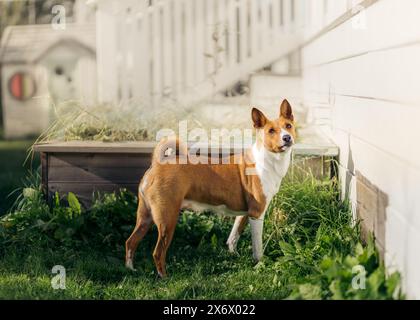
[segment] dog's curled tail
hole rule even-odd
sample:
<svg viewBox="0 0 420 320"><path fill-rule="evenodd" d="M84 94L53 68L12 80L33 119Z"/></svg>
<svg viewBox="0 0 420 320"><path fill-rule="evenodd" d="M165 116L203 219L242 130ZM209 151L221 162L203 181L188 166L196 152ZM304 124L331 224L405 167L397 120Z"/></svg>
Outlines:
<svg viewBox="0 0 420 320"><path fill-rule="evenodd" d="M152 160L152 164L158 163L161 164L172 163L176 163L177 157L187 157L188 151L187 145L182 142L177 137L169 136L171 137L166 137L161 140L156 147L153 154Z"/></svg>

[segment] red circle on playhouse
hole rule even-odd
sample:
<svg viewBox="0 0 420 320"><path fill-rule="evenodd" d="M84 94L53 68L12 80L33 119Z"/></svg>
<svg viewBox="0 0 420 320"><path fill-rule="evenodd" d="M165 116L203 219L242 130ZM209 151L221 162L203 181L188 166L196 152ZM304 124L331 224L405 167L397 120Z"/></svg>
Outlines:
<svg viewBox="0 0 420 320"><path fill-rule="evenodd" d="M33 76L28 73L24 72L17 72L10 77L9 82L9 91L12 97L18 100L24 101L29 99L33 97L35 93L36 88L35 83Z"/></svg>

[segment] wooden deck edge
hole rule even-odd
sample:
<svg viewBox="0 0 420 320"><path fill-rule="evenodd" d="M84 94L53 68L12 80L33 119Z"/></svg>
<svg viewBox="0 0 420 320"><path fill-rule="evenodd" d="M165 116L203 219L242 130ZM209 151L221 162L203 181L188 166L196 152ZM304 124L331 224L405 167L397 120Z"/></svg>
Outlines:
<svg viewBox="0 0 420 320"><path fill-rule="evenodd" d="M137 142L108 142L76 141L78 142L67 142L36 144L33 151L43 153L122 153L145 154L151 154L157 144L156 142L141 141ZM294 155L309 156L338 156L339 152L339 148L333 144L316 145L301 143L297 143L293 148ZM242 150L243 146L234 146L229 149L223 148L211 149L210 154L214 150L215 153L231 150Z"/></svg>
<svg viewBox="0 0 420 320"><path fill-rule="evenodd" d="M132 142L110 142L88 141L70 141L66 142L55 142L36 144L34 146L34 152L61 153L143 153L148 154L152 153L157 143L155 142L144 141Z"/></svg>

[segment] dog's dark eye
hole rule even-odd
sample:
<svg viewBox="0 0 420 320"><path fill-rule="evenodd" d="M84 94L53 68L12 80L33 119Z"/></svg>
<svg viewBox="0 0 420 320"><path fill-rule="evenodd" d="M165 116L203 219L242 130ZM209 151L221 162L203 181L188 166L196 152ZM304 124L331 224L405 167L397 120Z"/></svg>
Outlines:
<svg viewBox="0 0 420 320"><path fill-rule="evenodd" d="M270 134L274 134L276 132L274 128L270 128L269 131Z"/></svg>
<svg viewBox="0 0 420 320"><path fill-rule="evenodd" d="M286 129L291 129L292 127L292 125L290 124L286 124Z"/></svg>

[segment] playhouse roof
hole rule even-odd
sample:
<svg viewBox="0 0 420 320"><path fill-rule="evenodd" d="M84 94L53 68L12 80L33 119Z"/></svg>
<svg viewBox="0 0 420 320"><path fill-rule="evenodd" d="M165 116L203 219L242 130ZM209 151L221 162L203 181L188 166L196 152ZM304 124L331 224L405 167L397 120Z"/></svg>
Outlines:
<svg viewBox="0 0 420 320"><path fill-rule="evenodd" d="M36 62L44 56L53 48L61 43L74 43L85 48L90 51L94 52L96 45L95 25L91 24L67 24L65 30L56 30L49 24L47 25L38 25L10 26L5 29L0 46L0 61L2 64L9 63L27 63Z"/></svg>

